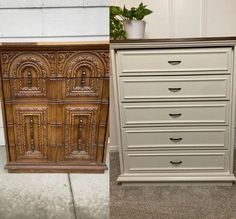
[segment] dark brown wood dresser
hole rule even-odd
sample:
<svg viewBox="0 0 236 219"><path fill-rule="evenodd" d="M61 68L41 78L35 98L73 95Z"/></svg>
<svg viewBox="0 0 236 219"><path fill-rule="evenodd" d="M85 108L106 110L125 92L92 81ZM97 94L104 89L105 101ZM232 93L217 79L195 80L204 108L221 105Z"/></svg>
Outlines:
<svg viewBox="0 0 236 219"><path fill-rule="evenodd" d="M48 44L44 43L38 44L34 43L28 44L0 44L1 72L1 81L2 107L8 163L5 167L10 172L83 172L102 173L106 168L105 162L106 156L107 128L109 104L109 44L94 43L88 44L78 43Z"/></svg>

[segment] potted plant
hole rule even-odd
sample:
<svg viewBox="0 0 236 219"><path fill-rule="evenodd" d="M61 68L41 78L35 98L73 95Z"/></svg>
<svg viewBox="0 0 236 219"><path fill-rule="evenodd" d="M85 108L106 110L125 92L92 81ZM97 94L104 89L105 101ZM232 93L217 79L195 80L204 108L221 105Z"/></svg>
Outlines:
<svg viewBox="0 0 236 219"><path fill-rule="evenodd" d="M137 8L133 7L131 9L127 9L124 5L123 9L117 6L111 6L110 11L110 16L111 34L111 38L116 39L118 39L117 38L116 34L120 34L119 37L124 38L127 36L128 39L139 39L144 38L145 28L145 21L143 21L143 18L148 15L152 13L152 11L146 8L148 7L142 3L141 2ZM122 22L123 20L123 24L122 26ZM124 24L124 28L123 30L123 26ZM125 29L125 33L123 32Z"/></svg>
<svg viewBox="0 0 236 219"><path fill-rule="evenodd" d="M110 38L115 40L124 39L126 38L126 32L124 31L123 24L123 20L122 16L123 12L121 8L117 6L110 6Z"/></svg>

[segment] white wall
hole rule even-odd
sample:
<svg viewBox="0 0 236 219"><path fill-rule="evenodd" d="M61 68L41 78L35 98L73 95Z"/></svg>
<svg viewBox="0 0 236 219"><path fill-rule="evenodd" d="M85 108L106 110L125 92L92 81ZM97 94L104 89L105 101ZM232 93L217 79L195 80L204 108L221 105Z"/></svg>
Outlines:
<svg viewBox="0 0 236 219"><path fill-rule="evenodd" d="M108 19L109 15L108 0L0 0L0 42L32 42L47 41L45 42L54 41L100 41L109 40L109 21ZM2 115L0 111L0 146L5 144L4 139L2 119Z"/></svg>
<svg viewBox="0 0 236 219"><path fill-rule="evenodd" d="M150 9L154 11L154 13L146 17L147 24L146 37L149 38L178 37L193 37L216 36L229 36L236 35L236 0L111 0L110 4L123 6L125 4L127 7L136 6L142 1L143 3L147 4Z"/></svg>
<svg viewBox="0 0 236 219"><path fill-rule="evenodd" d="M108 19L109 13L108 4L108 0L32 0L0 0L0 41L57 41L97 40L108 40L108 33L109 23Z"/></svg>
<svg viewBox="0 0 236 219"><path fill-rule="evenodd" d="M221 36L236 36L236 0L111 0L109 4L123 6L124 4L128 7L137 6L141 1L145 4L147 4L149 9L153 10L153 14L149 15L145 19L147 23L146 30L146 38L171 38L194 37ZM110 113L112 122L110 128L111 137L110 141L112 150L117 150L117 145L118 143L116 134L117 132L116 127L116 123L114 115L114 108L113 97L111 96L111 109Z"/></svg>

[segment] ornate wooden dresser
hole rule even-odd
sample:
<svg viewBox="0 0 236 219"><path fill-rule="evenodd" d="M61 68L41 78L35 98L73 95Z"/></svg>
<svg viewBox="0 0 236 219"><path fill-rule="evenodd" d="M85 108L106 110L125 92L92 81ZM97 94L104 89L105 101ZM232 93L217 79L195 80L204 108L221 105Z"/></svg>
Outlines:
<svg viewBox="0 0 236 219"><path fill-rule="evenodd" d="M235 53L236 38L227 38L170 39L154 40L141 40L119 41L112 42L111 46L113 69L113 84L118 125L118 133L121 173L118 179L119 182L142 182L177 183L183 182L206 183L225 185L231 185L235 178L233 173L235 114L235 81L236 57Z"/></svg>
<svg viewBox="0 0 236 219"><path fill-rule="evenodd" d="M55 45L37 44L3 44L0 49L1 65L1 82L2 104L8 162L6 166L9 172L103 172L106 168L105 162L106 156L107 127L109 103L109 44L93 44L89 45L79 44L59 44Z"/></svg>

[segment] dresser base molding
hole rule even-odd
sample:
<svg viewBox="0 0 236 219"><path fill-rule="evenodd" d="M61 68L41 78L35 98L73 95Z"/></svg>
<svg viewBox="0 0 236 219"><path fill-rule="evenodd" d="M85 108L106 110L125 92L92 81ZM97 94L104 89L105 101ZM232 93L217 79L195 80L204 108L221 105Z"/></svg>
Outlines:
<svg viewBox="0 0 236 219"><path fill-rule="evenodd" d="M7 164L5 167L5 169L7 169L9 173L104 173L106 169L107 171L107 167L105 164L97 165L80 165L82 166L76 165L32 165L26 164L28 165L12 164Z"/></svg>
<svg viewBox="0 0 236 219"><path fill-rule="evenodd" d="M235 176L232 174L228 174L230 175L209 176L195 176L191 175L187 176L140 176L134 176L120 175L117 180L117 183L122 184L134 185L143 184L167 185L197 185L195 184L204 185L227 185L231 186L236 180Z"/></svg>

